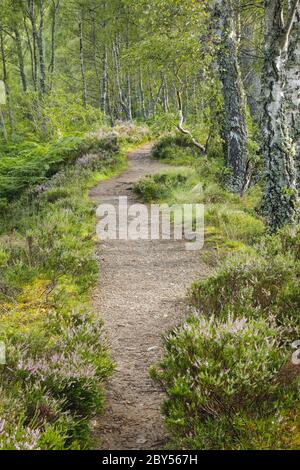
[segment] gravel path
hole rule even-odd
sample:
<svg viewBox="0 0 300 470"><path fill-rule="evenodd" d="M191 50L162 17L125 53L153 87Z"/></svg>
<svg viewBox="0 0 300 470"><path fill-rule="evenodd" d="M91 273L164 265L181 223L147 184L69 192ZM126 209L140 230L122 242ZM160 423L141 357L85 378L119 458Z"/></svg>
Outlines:
<svg viewBox="0 0 300 470"><path fill-rule="evenodd" d="M159 359L162 353L161 344L161 336L170 330L188 310L185 300L186 291L193 279L207 276L207 269L196 252L185 250L184 242L176 242L172 241L112 241L99 243L97 249L100 268L99 285L95 292L93 303L95 309L103 319L113 359L116 363L116 370L106 388L106 407L104 413L95 423L94 440L96 449L107 450L156 450L163 449L166 442L166 433L161 412L161 406L164 399L163 391L149 378L149 367ZM116 198L120 196L128 196L130 202L135 201L132 189L132 184L147 174L156 173L167 167L151 158L152 144L146 144L128 155L129 169L120 176L101 183L90 192L91 198L98 203L110 203L117 204Z"/></svg>

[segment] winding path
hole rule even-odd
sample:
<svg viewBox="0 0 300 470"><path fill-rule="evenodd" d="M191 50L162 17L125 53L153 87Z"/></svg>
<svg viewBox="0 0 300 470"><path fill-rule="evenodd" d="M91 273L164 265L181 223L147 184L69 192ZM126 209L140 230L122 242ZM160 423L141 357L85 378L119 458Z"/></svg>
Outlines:
<svg viewBox="0 0 300 470"><path fill-rule="evenodd" d="M161 414L161 408L164 398L164 394L149 376L149 367L161 357L162 335L170 330L188 310L185 300L186 291L193 279L207 276L206 269L197 253L186 251L184 242L160 241L111 241L98 244L97 251L100 267L100 280L93 299L94 308L103 319L112 356L116 364L116 370L106 388L106 407L104 413L95 423L94 436L95 448L103 450L158 450L164 448L166 441L166 432ZM107 203L118 204L117 197L128 196L130 202L135 201L132 189L132 184L147 174L156 173L167 167L151 158L152 144L147 144L128 154L128 170L119 176L101 183L90 192L91 198L97 203Z"/></svg>

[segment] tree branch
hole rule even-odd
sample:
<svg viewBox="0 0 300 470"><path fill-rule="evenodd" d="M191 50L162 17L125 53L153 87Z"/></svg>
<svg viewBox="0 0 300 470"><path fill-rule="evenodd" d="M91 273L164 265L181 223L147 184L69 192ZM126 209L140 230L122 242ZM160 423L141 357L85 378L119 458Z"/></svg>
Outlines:
<svg viewBox="0 0 300 470"><path fill-rule="evenodd" d="M206 148L198 142L196 140L193 136L191 132L183 127L184 121L184 117L182 103L182 98L181 93L178 89L177 91L177 95L179 111L179 123L177 127L179 131L186 135L190 137L192 142L201 152L204 156L206 153Z"/></svg>
<svg viewBox="0 0 300 470"><path fill-rule="evenodd" d="M293 0L293 2L289 10L289 15L286 26L285 26L283 34L283 44L286 49L288 48L288 45L291 32L295 18L296 13L299 6L299 0Z"/></svg>

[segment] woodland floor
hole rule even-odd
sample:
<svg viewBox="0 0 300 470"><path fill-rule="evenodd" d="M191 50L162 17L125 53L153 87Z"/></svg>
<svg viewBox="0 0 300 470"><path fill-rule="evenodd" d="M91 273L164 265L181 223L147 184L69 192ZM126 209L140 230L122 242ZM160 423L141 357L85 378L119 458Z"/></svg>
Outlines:
<svg viewBox="0 0 300 470"><path fill-rule="evenodd" d="M158 450L164 448L167 438L161 411L164 395L163 391L150 378L149 369L162 355L162 335L170 330L188 310L185 298L187 290L193 279L207 277L207 267L201 261L199 253L186 250L184 241L142 241L112 241L97 243L97 256L100 266L99 284L94 294L93 303L95 311L99 313L104 322L107 339L116 368L112 377L106 388L106 400L104 413L94 422L94 448L104 450ZM148 174L158 173L167 167L151 158L152 144L147 144L130 153L128 157L128 170L119 176L101 183L90 192L91 198L97 203L110 203L117 205L119 196L128 196L129 202L136 201L132 189L133 183Z"/></svg>

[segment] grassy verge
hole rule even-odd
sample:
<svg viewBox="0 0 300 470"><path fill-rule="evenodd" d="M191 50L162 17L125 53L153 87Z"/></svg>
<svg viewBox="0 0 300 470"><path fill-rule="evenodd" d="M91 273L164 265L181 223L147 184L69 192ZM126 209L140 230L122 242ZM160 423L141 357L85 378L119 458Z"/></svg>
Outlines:
<svg viewBox="0 0 300 470"><path fill-rule="evenodd" d="M53 450L90 448L90 423L93 416L101 411L103 403L102 383L112 373L113 365L103 345L101 320L93 314L89 303L90 293L98 277L98 268L94 256L95 210L88 196L88 189L101 179L108 178L120 172L126 165L124 149L117 151L116 138L109 141L95 137L80 140L84 152L76 153L76 164L65 166L50 180L38 181L41 185L32 191L24 190L21 197L10 202L9 212L3 207L0 234L0 339L6 346L6 364L0 367L0 449L48 449Z"/></svg>
<svg viewBox="0 0 300 470"><path fill-rule="evenodd" d="M292 354L291 342L300 339L300 292L299 288L300 266L299 260L300 234L299 227L288 228L273 236L267 235L263 220L258 214L261 188L253 187L243 199L227 192L222 185L222 165L216 158L203 161L180 137L163 139L156 148L155 157L177 166L169 171L143 179L134 188L141 200L175 203L204 203L206 218L206 246L201 257L213 267L212 274L206 281L194 281L189 293L193 314L185 320L165 338L165 354L161 363L152 369L152 376L162 384L168 395L164 408L166 419L172 438L170 446L180 449L299 449L300 429L299 369L290 362Z"/></svg>

